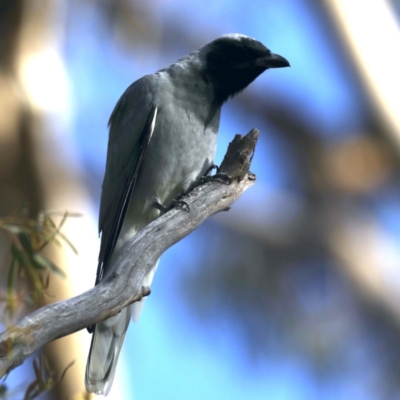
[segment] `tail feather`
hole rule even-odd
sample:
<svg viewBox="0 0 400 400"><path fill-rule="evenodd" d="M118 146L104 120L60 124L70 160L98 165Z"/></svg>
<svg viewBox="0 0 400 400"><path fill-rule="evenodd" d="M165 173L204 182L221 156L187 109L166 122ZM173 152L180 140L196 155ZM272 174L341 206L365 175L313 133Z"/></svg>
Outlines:
<svg viewBox="0 0 400 400"><path fill-rule="evenodd" d="M144 304L144 298L140 301L136 302L121 310L119 314L104 321L97 323L94 330L86 368L85 384L88 392L104 395L108 394L111 388L115 373L119 355L130 320L131 316L136 323L139 318ZM143 279L142 286L150 286L152 282L159 260L155 265Z"/></svg>
<svg viewBox="0 0 400 400"><path fill-rule="evenodd" d="M98 394L107 395L111 388L115 373L119 355L129 323L131 314L130 305L122 310L119 314L104 321L97 323L93 335L87 364L86 371L85 382L88 392L92 392Z"/></svg>

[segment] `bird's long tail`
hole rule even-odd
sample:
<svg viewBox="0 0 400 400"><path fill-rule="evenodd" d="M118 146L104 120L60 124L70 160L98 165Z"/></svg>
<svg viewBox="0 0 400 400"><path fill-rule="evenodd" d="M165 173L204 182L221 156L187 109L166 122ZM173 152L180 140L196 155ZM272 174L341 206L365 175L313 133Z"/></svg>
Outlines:
<svg viewBox="0 0 400 400"><path fill-rule="evenodd" d="M97 323L94 330L86 368L85 384L88 392L105 395L109 393L114 377L119 355L129 323L131 316L136 323L139 319L144 303L144 298L140 301L136 302L121 310L120 313L104 321ZM155 265L144 278L141 286L150 286L159 261Z"/></svg>
<svg viewBox="0 0 400 400"><path fill-rule="evenodd" d="M104 321L97 323L94 330L88 359L86 369L85 383L88 391L98 394L107 395L112 385L119 355L127 329L128 329L132 306L128 306L122 310L119 314Z"/></svg>

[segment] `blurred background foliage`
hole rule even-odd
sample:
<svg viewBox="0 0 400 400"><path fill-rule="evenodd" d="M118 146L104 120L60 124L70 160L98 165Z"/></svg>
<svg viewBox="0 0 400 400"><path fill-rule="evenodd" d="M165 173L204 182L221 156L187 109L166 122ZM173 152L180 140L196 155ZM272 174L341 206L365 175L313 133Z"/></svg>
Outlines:
<svg viewBox="0 0 400 400"><path fill-rule="evenodd" d="M50 282L50 276L52 273L65 278L65 273L55 264L41 254L44 248L50 244L61 245L61 239L69 245L76 252L72 244L60 231L68 216L67 211L62 217L60 222L57 226L51 217L51 213L40 212L37 219L30 219L28 216L28 208L24 208L0 220L0 230L6 233L9 242L10 256L10 263L8 268L7 285L6 287L7 291L5 298L0 298L6 305L6 313L10 319L14 319L16 309L28 304L35 305L40 298L45 294ZM29 286L31 290L27 293L18 293L19 280L25 281L23 286Z"/></svg>
<svg viewBox="0 0 400 400"><path fill-rule="evenodd" d="M146 73L151 73L224 33L239 32L256 38L290 61L292 68L267 72L223 109L216 163L220 162L231 137L257 126L262 132L252 168L258 183L227 213L218 214L164 255L140 324L129 330L110 399L166 399L400 399L400 100L399 1L294 0L189 2L180 0L74 0L0 1L0 216L5 217L21 204L29 201L31 217L48 208L84 213L85 217L66 226L66 234L77 247L80 256L71 258L68 252L50 256L67 274L69 279L49 288L53 302L88 289L94 282L97 255L96 224L107 142L107 121L116 101L128 85ZM83 374L89 338L83 331L44 350L53 368L60 374L73 359L77 360L49 398L72 398L83 392ZM8 377L8 388L32 380L29 369L23 366ZM1 238L0 268L1 282L6 282L8 253L5 238Z"/></svg>

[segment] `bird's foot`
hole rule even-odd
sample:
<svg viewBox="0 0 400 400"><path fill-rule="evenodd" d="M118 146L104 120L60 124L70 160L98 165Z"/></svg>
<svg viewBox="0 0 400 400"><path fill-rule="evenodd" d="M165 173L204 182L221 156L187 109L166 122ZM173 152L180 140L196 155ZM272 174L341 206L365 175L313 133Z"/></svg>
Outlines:
<svg viewBox="0 0 400 400"><path fill-rule="evenodd" d="M173 200L172 202L172 206L173 208L184 209L186 208L186 212L190 212L190 208L186 201L182 200L182 198L187 197L189 196L187 194L183 194L178 197L178 198Z"/></svg>
<svg viewBox="0 0 400 400"><path fill-rule="evenodd" d="M215 163L211 164L209 168L206 171L203 176L203 177L207 177L210 173L211 172L215 169L216 170L216 174L220 173L219 172L219 167L215 164L213 164Z"/></svg>
<svg viewBox="0 0 400 400"><path fill-rule="evenodd" d="M153 207L161 211L162 215L163 214L175 208L182 209L186 209L187 212L190 212L190 208L188 204L181 198L185 197L189 197L188 196L187 194L182 194L176 199L172 200L171 204L169 206L165 206L156 201L152 204Z"/></svg>
<svg viewBox="0 0 400 400"><path fill-rule="evenodd" d="M180 200L189 198L189 194L185 192L181 193L176 199L176 201L180 201Z"/></svg>
<svg viewBox="0 0 400 400"><path fill-rule="evenodd" d="M228 185L232 183L232 179L227 175L223 173L220 172L220 168L215 164L213 162L200 179L199 183L202 184L210 182L218 182L223 183ZM214 168L217 172L213 175L209 175L212 170L213 172Z"/></svg>

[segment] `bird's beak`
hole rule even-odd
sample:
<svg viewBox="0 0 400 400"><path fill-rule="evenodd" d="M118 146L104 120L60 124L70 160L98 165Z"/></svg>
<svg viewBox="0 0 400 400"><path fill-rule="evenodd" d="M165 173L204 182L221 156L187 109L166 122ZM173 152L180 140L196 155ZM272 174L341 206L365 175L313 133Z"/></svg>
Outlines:
<svg viewBox="0 0 400 400"><path fill-rule="evenodd" d="M259 65L264 67L267 68L277 68L290 67L290 65L288 61L283 57L279 55L271 53L271 54L265 57L260 58L258 61Z"/></svg>

